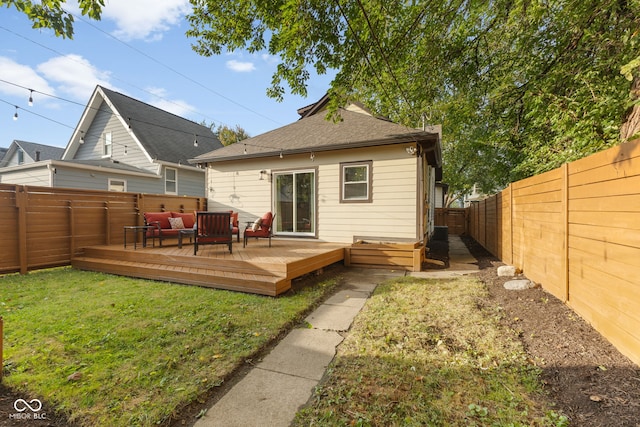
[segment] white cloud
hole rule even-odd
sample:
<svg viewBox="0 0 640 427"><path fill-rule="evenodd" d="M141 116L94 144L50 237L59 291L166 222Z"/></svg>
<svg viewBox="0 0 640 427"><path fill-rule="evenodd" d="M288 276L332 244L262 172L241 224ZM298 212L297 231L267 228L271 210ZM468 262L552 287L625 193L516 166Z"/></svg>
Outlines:
<svg viewBox="0 0 640 427"><path fill-rule="evenodd" d="M111 86L110 79L111 72L99 70L86 59L79 55L73 54L56 57L38 65L37 70L49 80L56 83L59 91L71 97L76 100L87 101L95 88L96 85L102 85L114 90L119 90Z"/></svg>
<svg viewBox="0 0 640 427"><path fill-rule="evenodd" d="M47 94L54 95L55 91L44 78L41 77L34 69L29 66L18 63L9 58L0 56L0 79ZM18 96L24 96L26 102L28 99L29 92L23 88L6 83L0 82L0 93ZM38 98L38 94L34 94L34 98Z"/></svg>
<svg viewBox="0 0 640 427"><path fill-rule="evenodd" d="M196 109L193 106L182 100L173 100L167 99L168 95L166 89L155 87L146 88L146 90L154 96L148 103L156 107L182 117L185 117Z"/></svg>
<svg viewBox="0 0 640 427"><path fill-rule="evenodd" d="M142 39L149 40L158 40L162 38L162 33L181 22L186 14L192 10L188 0L109 0L103 9L102 20L111 20L115 22L117 29L114 33L115 36L124 40Z"/></svg>
<svg viewBox="0 0 640 427"><path fill-rule="evenodd" d="M235 60L230 60L226 62L226 67L231 70L233 71L240 72L251 72L255 70L256 69L255 65L251 62L243 62Z"/></svg>
<svg viewBox="0 0 640 427"><path fill-rule="evenodd" d="M268 64L271 65L277 64L279 60L280 59L276 56L264 53L261 56L262 60Z"/></svg>

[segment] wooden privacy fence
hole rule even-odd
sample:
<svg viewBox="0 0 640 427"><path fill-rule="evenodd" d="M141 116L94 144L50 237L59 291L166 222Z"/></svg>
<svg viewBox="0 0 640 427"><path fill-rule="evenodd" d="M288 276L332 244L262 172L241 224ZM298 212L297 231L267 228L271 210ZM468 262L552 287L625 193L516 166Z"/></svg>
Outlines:
<svg viewBox="0 0 640 427"><path fill-rule="evenodd" d="M446 226L448 229L448 234L455 235L461 235L467 233L467 218L468 210L464 208L435 208L434 222L435 226Z"/></svg>
<svg viewBox="0 0 640 427"><path fill-rule="evenodd" d="M20 272L25 273L30 270L70 264L71 258L86 246L123 243L123 225L143 225L142 213L146 211L171 211L188 212L196 210L206 210L206 199L201 197L190 197L68 189L0 184L0 248L0 273Z"/></svg>
<svg viewBox="0 0 640 427"><path fill-rule="evenodd" d="M640 141L623 144L540 175L513 183L501 193L469 207L469 232L472 237L504 262L522 269L526 276L566 303L636 364L640 364Z"/></svg>

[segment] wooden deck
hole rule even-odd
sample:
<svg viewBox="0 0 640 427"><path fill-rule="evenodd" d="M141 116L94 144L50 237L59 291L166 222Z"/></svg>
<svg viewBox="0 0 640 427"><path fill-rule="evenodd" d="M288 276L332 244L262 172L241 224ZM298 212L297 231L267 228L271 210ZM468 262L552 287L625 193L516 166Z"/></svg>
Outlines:
<svg viewBox="0 0 640 427"><path fill-rule="evenodd" d="M294 239L278 239L274 238L270 249L266 239L251 240L245 249L234 240L232 255L224 245L208 245L199 247L198 254L193 256L193 244L185 244L181 249L171 239L163 243L163 247L151 247L151 243L144 249L139 244L136 250L132 244L128 244L126 250L122 245L94 246L84 248L83 254L72 258L72 264L74 268L149 279L276 296L290 289L292 280L303 275L344 260L345 244L317 242Z"/></svg>

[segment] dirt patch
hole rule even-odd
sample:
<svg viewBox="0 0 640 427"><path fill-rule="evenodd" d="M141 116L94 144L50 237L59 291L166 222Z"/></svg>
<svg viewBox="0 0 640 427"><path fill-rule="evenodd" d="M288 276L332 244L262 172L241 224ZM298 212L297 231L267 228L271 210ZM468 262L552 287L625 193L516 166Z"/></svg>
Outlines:
<svg viewBox="0 0 640 427"><path fill-rule="evenodd" d="M542 376L549 398L555 405L556 409L569 417L571 426L640 427L640 368L625 357L579 316L559 300L539 287L523 291L511 291L504 289L503 284L510 279L497 276L497 267L503 264L470 238L462 237L481 269L477 275L487 286L489 292L488 309L502 311L501 322L518 336L533 362L542 369Z"/></svg>

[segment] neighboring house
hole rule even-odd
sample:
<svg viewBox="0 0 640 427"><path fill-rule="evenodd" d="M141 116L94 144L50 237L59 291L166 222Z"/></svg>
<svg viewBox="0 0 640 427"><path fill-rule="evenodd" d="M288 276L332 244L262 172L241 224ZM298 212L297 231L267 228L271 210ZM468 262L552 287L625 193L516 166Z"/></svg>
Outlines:
<svg viewBox="0 0 640 427"><path fill-rule="evenodd" d="M0 147L0 161L1 163L3 159L8 150L8 148Z"/></svg>
<svg viewBox="0 0 640 427"><path fill-rule="evenodd" d="M45 145L26 141L14 140L3 156L0 156L0 168L28 164L48 160L59 160L62 156L64 152L63 148Z"/></svg>
<svg viewBox="0 0 640 427"><path fill-rule="evenodd" d="M232 209L240 212L240 224L251 221L269 211L276 213L274 233L279 236L309 237L325 241L350 243L358 239L423 240L433 231L434 183L441 167L440 126L432 127L425 131L408 128L373 116L361 106L353 104L340 111L341 121L335 122L326 120L326 97L319 102L298 111L303 118L291 124L195 158L191 162L207 166L208 204L210 210Z"/></svg>
<svg viewBox="0 0 640 427"><path fill-rule="evenodd" d="M209 128L103 87L97 86L61 158L13 166L0 169L0 182L18 184L159 194L205 196L205 170L188 163L189 159L223 146Z"/></svg>

